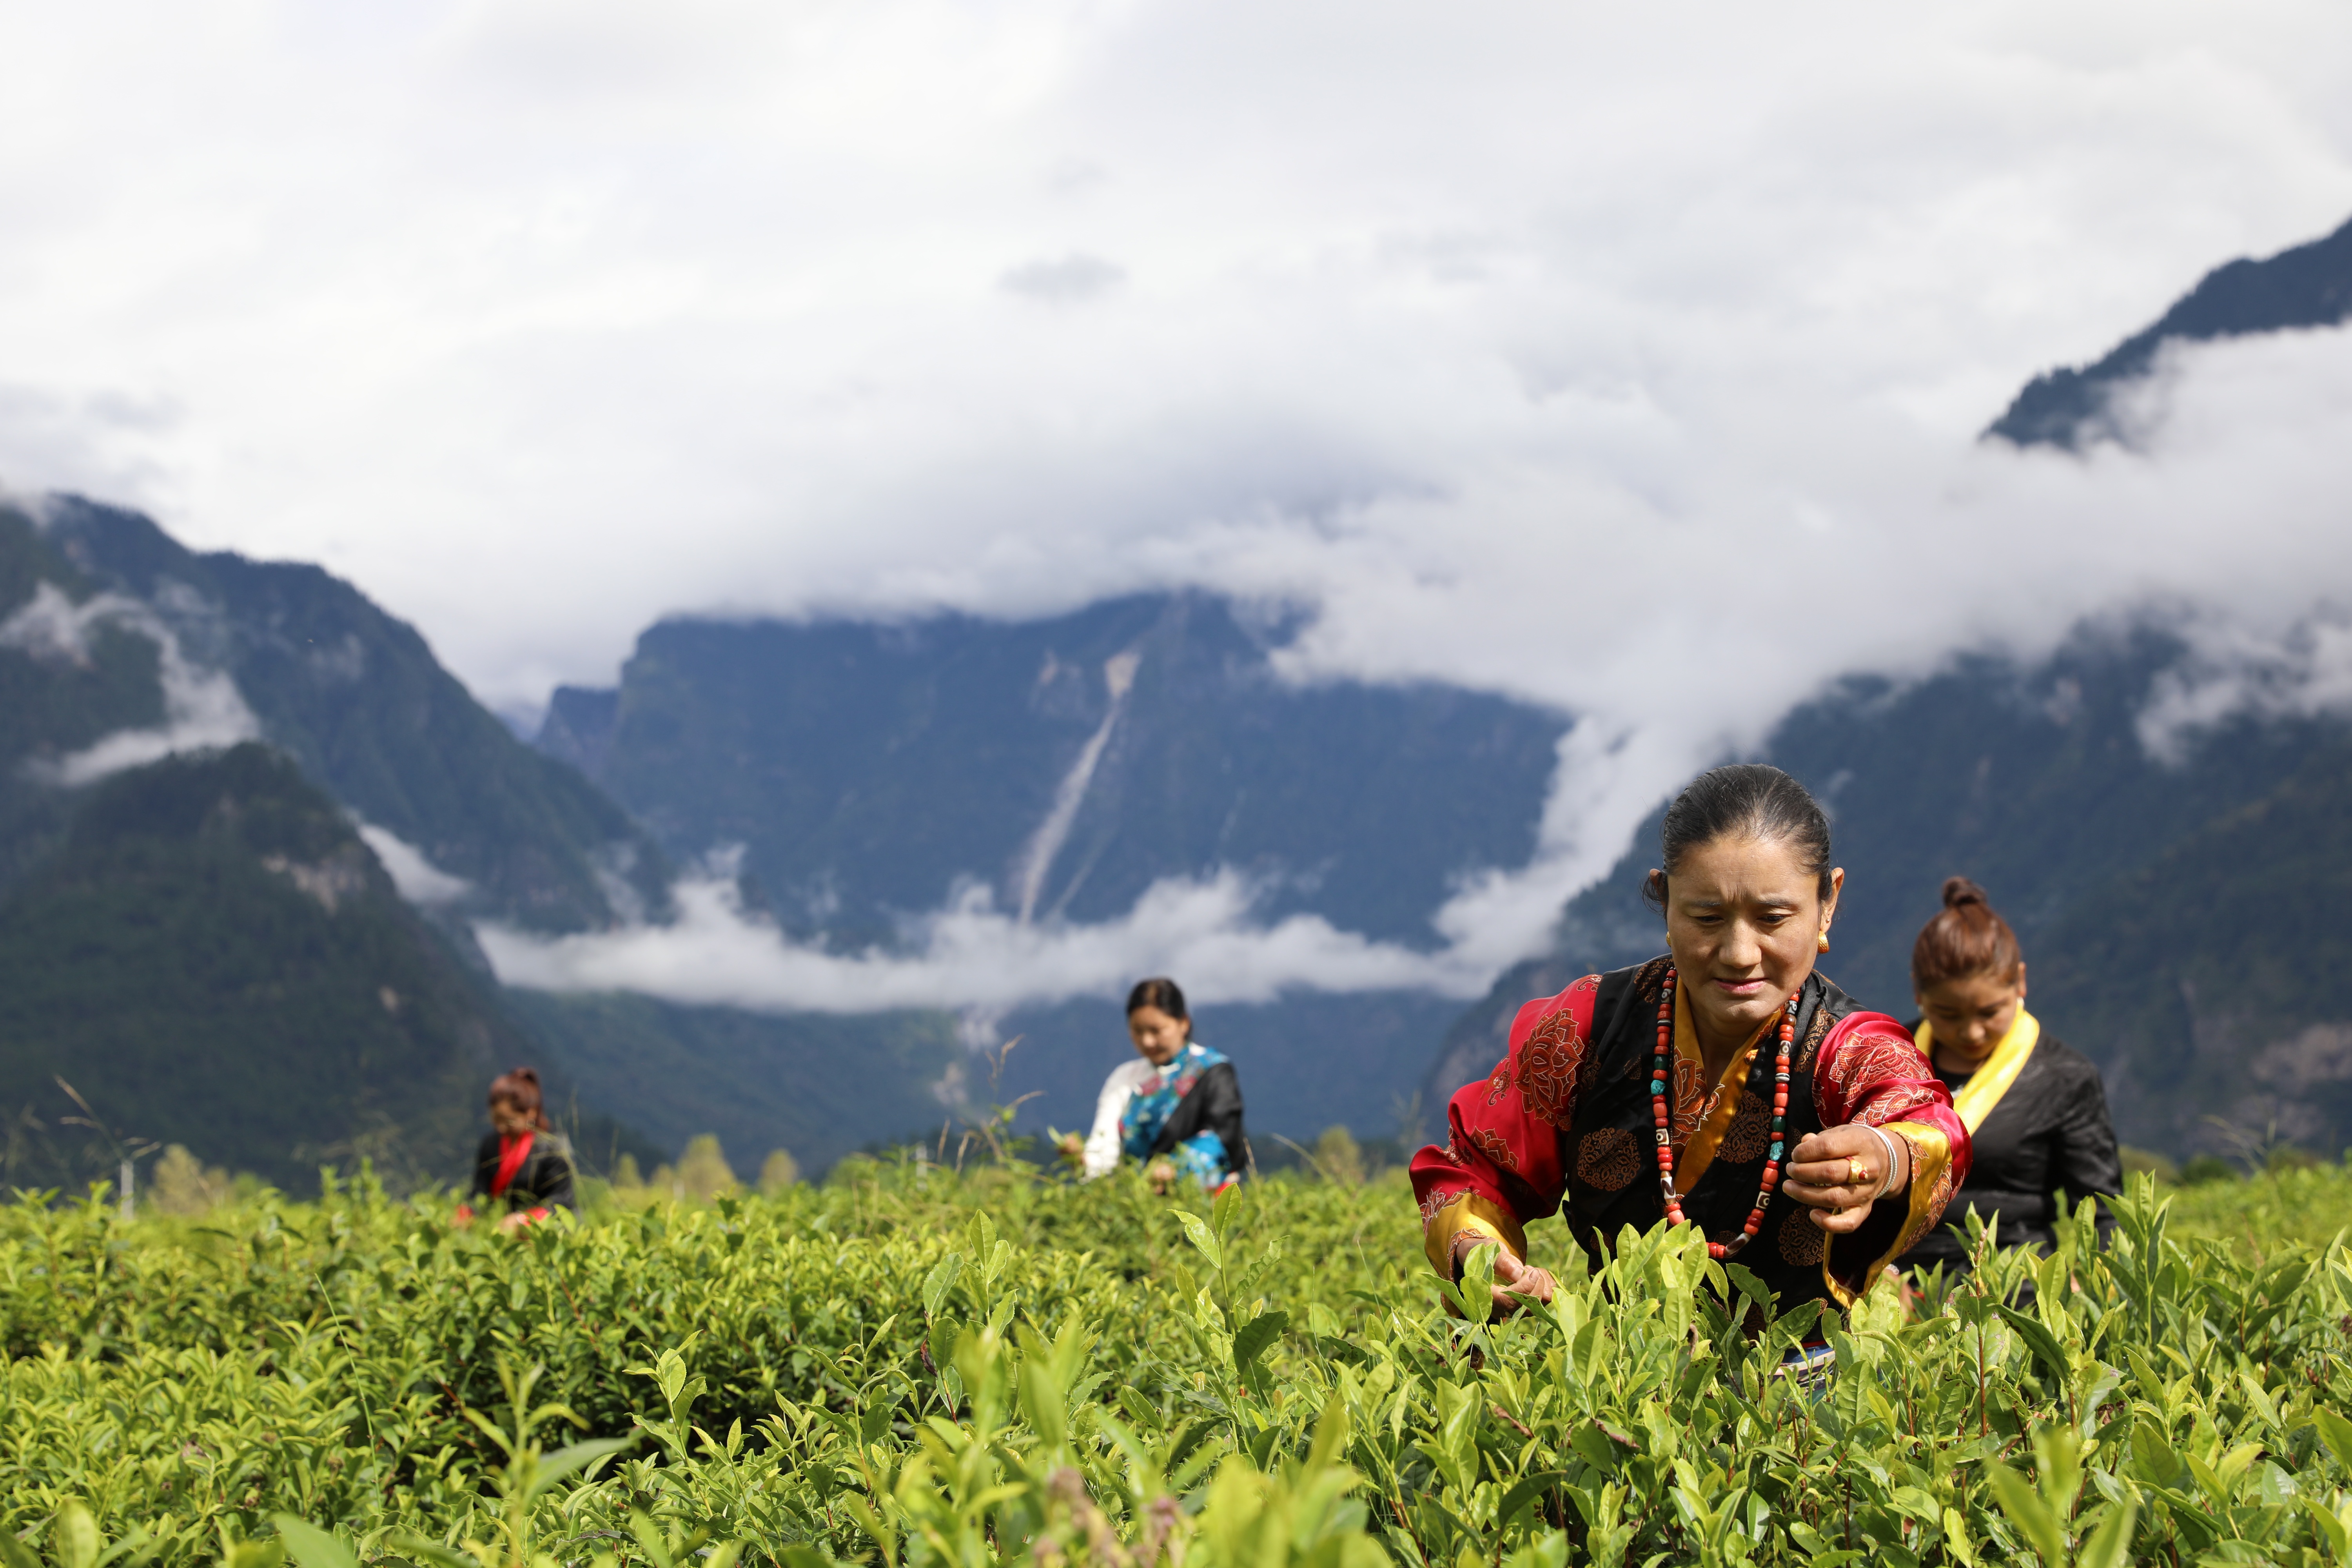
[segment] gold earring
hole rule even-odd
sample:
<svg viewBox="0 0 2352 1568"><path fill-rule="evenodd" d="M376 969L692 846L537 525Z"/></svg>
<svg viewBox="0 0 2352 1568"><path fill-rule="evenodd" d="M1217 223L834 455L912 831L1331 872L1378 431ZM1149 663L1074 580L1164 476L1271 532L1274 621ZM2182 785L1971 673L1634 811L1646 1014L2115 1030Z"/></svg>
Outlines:
<svg viewBox="0 0 2352 1568"><path fill-rule="evenodd" d="M1831 940L1828 932L1826 928L1819 933L1817 941L1819 952L1826 953L1831 951Z"/></svg>

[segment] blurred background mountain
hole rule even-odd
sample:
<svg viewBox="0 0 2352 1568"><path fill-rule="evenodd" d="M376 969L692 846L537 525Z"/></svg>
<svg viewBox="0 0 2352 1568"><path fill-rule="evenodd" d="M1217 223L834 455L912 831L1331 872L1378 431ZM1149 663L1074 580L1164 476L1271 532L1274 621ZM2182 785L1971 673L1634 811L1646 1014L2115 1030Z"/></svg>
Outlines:
<svg viewBox="0 0 2352 1568"><path fill-rule="evenodd" d="M110 1173L111 1143L74 1123L69 1082L109 1130L288 1183L365 1155L403 1183L461 1173L488 1073L524 1059L546 1068L588 1166L674 1159L695 1134L716 1133L743 1168L784 1147L813 1174L852 1149L937 1131L977 1101L1029 1095L1023 1124L1083 1125L1102 1074L1128 1056L1118 1001L1108 996L994 1016L794 1014L499 987L474 940L482 920L551 935L667 920L678 870L732 878L743 905L801 942L839 952L902 942L909 921L978 887L1008 916L1038 927L1114 920L1157 881L1233 869L1252 879L1269 919L1300 912L1404 948L1435 949L1430 918L1465 871L1526 861L1568 721L1528 704L1456 689L1293 682L1279 668L1296 616L1189 594L1133 596L1032 622L664 621L645 632L614 689L561 689L528 745L471 697L414 631L320 568L189 552L139 514L60 496L0 511L0 1108L10 1120L5 1180L49 1185ZM2336 994L2352 868L2352 726L2324 702L2290 700L2157 619L2078 628L2055 656L2031 665L1979 657L1909 685L1853 679L1783 719L1765 748L1831 805L1849 885L1828 971L1869 1004L1908 1016L1907 945L1951 873L1981 880L2028 943L2035 1012L2104 1068L2125 1139L2181 1154L2267 1130L2331 1153L2352 1138L2352 1009ZM1200 1007L1200 1034L1239 1062L1262 1145L1343 1123L1369 1140L1427 1130L1451 1089L1490 1068L1519 1003L1658 949L1658 922L1637 900L1655 823L1607 879L1569 902L1547 952L1507 972L1475 1006L1406 989ZM2069 450L2126 436L2115 402L2161 369L2166 342L2340 323L2352 299L2352 226L2310 246L2219 268L2162 319L2093 366L2037 378L1989 435ZM2326 690L2340 651L2322 636L2303 649L2302 689ZM998 1077L971 1048L1019 1036Z"/></svg>

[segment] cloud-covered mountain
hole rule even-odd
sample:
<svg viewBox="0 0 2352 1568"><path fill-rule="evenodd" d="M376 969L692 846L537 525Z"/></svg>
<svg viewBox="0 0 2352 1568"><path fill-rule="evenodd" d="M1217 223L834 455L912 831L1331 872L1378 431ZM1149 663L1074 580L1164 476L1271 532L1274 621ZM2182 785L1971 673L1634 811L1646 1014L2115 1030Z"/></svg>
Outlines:
<svg viewBox="0 0 2352 1568"><path fill-rule="evenodd" d="M2283 833L2325 841L2338 797L2329 770L2352 634L2326 608L2326 412L2344 333L2294 332L2184 357L2213 374L2152 377L2165 344L2339 321L2350 229L2268 261L2222 268L2149 331L2074 380L2071 441L2143 433L2162 382L2180 439L2055 464L1990 445L1967 455L1934 577L1891 593L1886 542L1803 500L1760 535L1739 512L1582 511L1584 531L1518 528L1507 506L1476 540L1435 527L1426 488L1352 512L1243 589L1117 597L1034 618L669 619L645 633L616 689L558 690L533 756L440 668L417 635L320 570L185 552L140 516L68 500L0 519L0 889L56 863L90 787L187 750L266 740L354 816L362 843L411 899L518 991L502 1001L594 1104L621 1107L667 1139L719 1125L740 1154L787 1142L811 1163L944 1115L950 1101L1036 1091L1034 1120L1080 1121L1101 1071L1126 1055L1115 996L1138 973L1172 970L1196 992L1204 1034L1244 1063L1258 1127L1304 1135L1334 1120L1381 1131L1450 1017L1613 852L1658 789L1727 747L1783 753L1833 797L1869 863L1849 921L1880 944L1838 960L1899 1002L1901 906L1954 868L1979 873L2053 952L2035 970L2054 1024L2113 1065L2126 1127L2148 1142L2190 1142L2196 1104L2332 1142L2342 1020L2290 983L2246 993L2146 891L2148 877L2179 876L2217 907L2241 896L2220 858L2242 855L2318 899ZM1572 902L1559 941L1460 1026L1431 1088L1490 1045L1496 1012L1559 968L1646 951L1642 918L1607 892L1639 865ZM2000 802L1956 807L1895 762L1950 744L1952 775L2034 780ZM1421 553L1360 561L1360 595L1289 594L1299 561L1343 562L1383 537ZM2186 595L2166 638L2081 630L2126 606ZM1003 1081L985 1090L950 1035L1024 1038ZM2256 907L2242 925L2310 974L2332 960ZM1784 718L1828 669L1892 670L1892 683L1848 685ZM1435 625L1472 652L1450 663L1400 649ZM2247 517L2227 551L2213 543L2217 493ZM2140 963L2157 963L2186 1012L2148 1002ZM1423 614L1430 593L1477 605L1475 619ZM2132 568L2120 586L2109 559L2127 510ZM1802 637L1759 633L1829 603ZM2058 440L2048 405L2014 442ZM2027 650L1952 664L1954 646ZM1520 499L1544 519L1566 514L1555 495ZM2222 1064L2250 1052L2249 1090ZM1848 766L1822 733L1874 759Z"/></svg>
<svg viewBox="0 0 2352 1568"><path fill-rule="evenodd" d="M85 609L136 658L162 660L163 678L151 707L171 709L171 660L210 683L210 702L179 718L184 733L171 733L168 712L145 716L152 744L121 752L120 761L148 760L168 750L256 736L295 757L309 775L375 830L392 836L468 891L442 886L467 907L548 931L597 927L663 896L668 869L648 839L613 804L572 772L524 747L439 664L420 635L318 566L187 551L144 515L62 496L43 502L38 542L23 512L0 513L12 549L61 558ZM2 764L36 752L53 758L67 740L26 737ZM75 704L84 725L120 715Z"/></svg>
<svg viewBox="0 0 2352 1568"><path fill-rule="evenodd" d="M1465 870L1526 861L1565 720L1523 704L1449 688L1286 682L1275 668L1286 626L1246 619L1230 601L1185 595L1120 599L1055 618L1000 624L955 616L905 623L671 620L646 632L616 692L559 689L539 743L600 783L683 862L739 844L743 872L787 930L848 944L893 936L904 917L934 910L975 879L1024 922L1100 921L1124 915L1157 882L1231 868L1264 884L1267 918L1315 911L1374 937L1428 945L1430 918Z"/></svg>
<svg viewBox="0 0 2352 1568"><path fill-rule="evenodd" d="M1984 434L2021 447L2040 444L2075 451L2101 438L2136 444L2148 416L2133 405L2135 396L2157 373L2166 346L2286 331L2336 326L2352 318L2352 220L2331 234L2260 260L2241 258L2216 268L2157 321L2087 366L2054 370L2034 377Z"/></svg>
<svg viewBox="0 0 2352 1568"><path fill-rule="evenodd" d="M903 623L670 620L646 633L617 691L559 690L539 743L586 770L649 827L677 862L721 867L727 884L686 891L680 926L587 935L561 944L491 940L490 952L509 978L560 988L607 974L670 999L857 1012L914 1003L959 1006L971 1037L1024 1038L996 1093L1040 1092L1031 1117L1066 1125L1087 1114L1101 1074L1128 1054L1115 998L1137 977L1168 969L1195 993L1202 1032L1243 1063L1256 1124L1300 1137L1337 1121L1385 1131L1468 974L1432 921L1470 874L1529 859L1567 721L1538 707L1446 687L1287 681L1279 668L1290 626L1211 596L1182 595L1116 599L1069 616L1010 624L952 616Z"/></svg>
<svg viewBox="0 0 2352 1568"><path fill-rule="evenodd" d="M954 1054L951 1018L916 1013L841 1022L637 1004L627 998L511 996L486 971L467 922L492 916L512 930L593 930L660 910L668 868L653 842L574 769L524 747L442 668L415 632L319 568L187 552L142 516L58 497L37 509L0 508L0 1106L18 1121L7 1174L40 1185L102 1174L56 1078L71 1082L106 1121L139 1137L183 1141L205 1160L306 1185L318 1164L369 1157L401 1180L460 1175L488 1072L524 1060L546 1069L595 1163L625 1147L663 1158L695 1132L719 1130L743 1160L783 1145L817 1168L852 1148L924 1125ZM871 1055L900 1069L880 1079L850 1067Z"/></svg>

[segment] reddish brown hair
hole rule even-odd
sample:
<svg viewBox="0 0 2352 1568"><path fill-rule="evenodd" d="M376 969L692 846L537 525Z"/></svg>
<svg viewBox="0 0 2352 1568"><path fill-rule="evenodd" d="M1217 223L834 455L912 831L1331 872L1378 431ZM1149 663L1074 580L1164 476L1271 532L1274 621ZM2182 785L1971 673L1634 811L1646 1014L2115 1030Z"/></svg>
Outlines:
<svg viewBox="0 0 2352 1568"><path fill-rule="evenodd" d="M2011 928L1990 906L1984 889L1969 879L1955 876L1945 882L1942 892L1944 909L1926 924L1916 941L1912 959L1914 988L1921 990L1953 980L1981 974L2011 975L2021 961L2021 950Z"/></svg>
<svg viewBox="0 0 2352 1568"><path fill-rule="evenodd" d="M488 1101L493 1109L502 1102L511 1105L541 1131L552 1130L544 1110L540 1079L535 1068L527 1066L513 1068L494 1079L488 1089Z"/></svg>

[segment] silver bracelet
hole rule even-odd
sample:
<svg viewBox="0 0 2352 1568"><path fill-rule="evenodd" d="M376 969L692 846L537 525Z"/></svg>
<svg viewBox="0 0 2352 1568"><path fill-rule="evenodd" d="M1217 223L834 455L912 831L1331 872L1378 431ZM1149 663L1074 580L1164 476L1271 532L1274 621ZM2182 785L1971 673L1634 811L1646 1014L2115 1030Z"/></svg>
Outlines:
<svg viewBox="0 0 2352 1568"><path fill-rule="evenodd" d="M1871 1200L1874 1204L1890 1189L1895 1173L1895 1158L1893 1137L1875 1125L1865 1123L1859 1123L1879 1139L1884 1148L1885 1165L1881 1185Z"/></svg>

